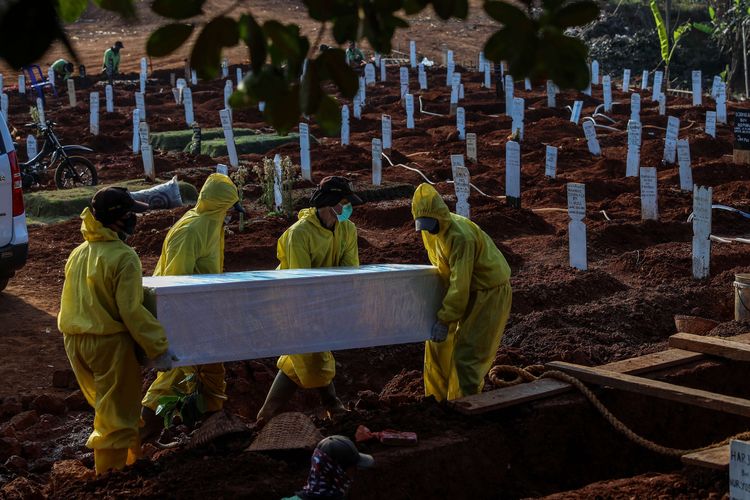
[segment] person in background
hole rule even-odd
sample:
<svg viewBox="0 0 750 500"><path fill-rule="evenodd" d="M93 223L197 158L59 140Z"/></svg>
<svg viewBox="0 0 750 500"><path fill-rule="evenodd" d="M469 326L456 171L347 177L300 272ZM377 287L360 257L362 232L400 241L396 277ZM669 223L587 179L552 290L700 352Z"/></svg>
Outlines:
<svg viewBox="0 0 750 500"><path fill-rule="evenodd" d="M451 213L439 194L431 185L423 183L417 187L412 202L412 211L417 232L421 232L423 242L430 261L436 267L447 290L433 327L430 340L426 342L424 368L425 394L440 400L452 400L481 392L488 372L497 352L510 313L512 298L510 282L510 269L503 255L488 235L467 218Z"/></svg>
<svg viewBox="0 0 750 500"><path fill-rule="evenodd" d="M74 65L62 58L55 61L50 67L53 71L55 76L55 80L57 80L53 83L57 86L60 82L64 84L72 75L74 70Z"/></svg>
<svg viewBox="0 0 750 500"><path fill-rule="evenodd" d="M366 64L365 58L363 53L356 45L356 41L350 41L349 46L346 51L346 60L350 67L354 68L358 68Z"/></svg>
<svg viewBox="0 0 750 500"><path fill-rule="evenodd" d="M176 358L169 349L163 328L152 314L143 306L142 269L137 253L124 242L134 231L137 219L135 213L145 211L149 206L135 201L125 188L111 187L98 190L88 207L81 214L84 242L71 252L65 267L65 276L57 327L63 335L65 350L82 393L94 410L94 429L85 445L94 449L95 473L100 474L112 469L121 469L140 455L139 417L142 381L136 350L140 348L159 370L169 369Z"/></svg>
<svg viewBox="0 0 750 500"><path fill-rule="evenodd" d="M227 211L233 208L238 211L244 212L239 202L238 190L234 183L224 174L214 173L208 177L200 192L196 206L184 214L169 231L164 241L161 254L153 276L169 276L222 273L224 264L224 227ZM161 430L164 421L155 412L162 397L176 395L174 387L186 394L191 394L200 387L206 414L221 410L226 399L225 369L222 362L203 365L179 367L168 371L161 371L151 385L142 401L143 408L141 414L144 424L141 434L142 439L148 439Z"/></svg>
<svg viewBox="0 0 750 500"><path fill-rule="evenodd" d="M349 219L353 210L352 206L361 204L362 200L353 192L349 180L343 177L331 176L323 179L311 198L312 207L299 211L297 222L284 232L277 242L277 256L280 262L278 269L306 269L328 267L354 267L359 265L356 227ZM279 358L277 364L279 371L257 416L258 421L266 421L282 411L284 406L293 395L298 387L309 389L318 389L322 403L329 413L338 413L346 410L337 396L333 382L335 374L335 359L330 352L284 355Z"/></svg>
<svg viewBox="0 0 750 500"><path fill-rule="evenodd" d="M311 466L306 485L293 496L282 499L283 500L344 499L347 495L358 469L365 469L374 466L374 460L371 455L360 453L353 442L345 436L335 435L324 438L318 443L311 459Z"/></svg>
<svg viewBox="0 0 750 500"><path fill-rule="evenodd" d="M125 47L121 41L116 41L115 44L104 52L103 63L102 69L110 84L112 84L113 80L119 74L120 50Z"/></svg>

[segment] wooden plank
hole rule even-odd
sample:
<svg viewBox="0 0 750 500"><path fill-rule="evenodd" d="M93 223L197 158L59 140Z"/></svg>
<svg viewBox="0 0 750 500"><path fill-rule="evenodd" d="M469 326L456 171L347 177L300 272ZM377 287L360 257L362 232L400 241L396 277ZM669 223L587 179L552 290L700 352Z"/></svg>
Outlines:
<svg viewBox="0 0 750 500"><path fill-rule="evenodd" d="M679 333L669 338L669 346L698 353L716 356L738 361L750 361L750 345L725 338L709 337L685 333Z"/></svg>
<svg viewBox="0 0 750 500"><path fill-rule="evenodd" d="M691 465L720 470L724 470L728 469L730 458L730 445L726 444L697 452L684 455L681 458L682 462L688 465Z"/></svg>
<svg viewBox="0 0 750 500"><path fill-rule="evenodd" d="M559 370L574 376L582 381L597 384L640 394L737 415L750 417L750 400L718 394L707 391L691 388L631 375L618 373L599 368L588 367L562 362L552 362L545 365L550 368Z"/></svg>
<svg viewBox="0 0 750 500"><path fill-rule="evenodd" d="M566 393L572 389L571 385L547 378L536 381L509 387L497 389L459 399L452 402L453 406L460 412L466 414L479 414L551 397ZM631 374L640 374L660 371L677 366L706 359L705 355L680 349L670 349L603 365L602 368L615 372ZM743 334L730 338L734 341L750 345L750 334Z"/></svg>
<svg viewBox="0 0 750 500"><path fill-rule="evenodd" d="M531 382L512 386L465 397L451 402L455 409L464 414L478 414L500 409L531 401L564 393L570 390L571 386L566 383L552 379L542 379Z"/></svg>

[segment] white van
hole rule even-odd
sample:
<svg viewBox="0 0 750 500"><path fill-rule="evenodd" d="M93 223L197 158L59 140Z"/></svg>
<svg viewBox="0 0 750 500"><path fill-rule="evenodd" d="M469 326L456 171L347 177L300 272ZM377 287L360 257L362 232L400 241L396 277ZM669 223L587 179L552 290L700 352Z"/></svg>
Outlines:
<svg viewBox="0 0 750 500"><path fill-rule="evenodd" d="M28 236L23 198L21 173L10 133L4 119L0 116L0 292L6 287L9 280L26 262L28 251Z"/></svg>

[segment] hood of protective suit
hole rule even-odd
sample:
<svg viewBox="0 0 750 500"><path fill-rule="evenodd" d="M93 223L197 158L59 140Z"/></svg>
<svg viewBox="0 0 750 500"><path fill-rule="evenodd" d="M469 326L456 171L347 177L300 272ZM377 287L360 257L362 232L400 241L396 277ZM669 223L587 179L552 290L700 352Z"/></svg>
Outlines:
<svg viewBox="0 0 750 500"><path fill-rule="evenodd" d="M412 212L414 220L420 217L429 217L437 219L440 223L439 234L444 233L451 224L451 213L449 209L438 192L430 184L422 183L416 188L412 201Z"/></svg>
<svg viewBox="0 0 750 500"><path fill-rule="evenodd" d="M234 205L239 199L237 188L227 175L215 173L209 176L200 192L196 206L194 210L199 214L220 214L222 218L225 216L226 211Z"/></svg>
<svg viewBox="0 0 750 500"><path fill-rule="evenodd" d="M101 222L96 219L88 206L83 211L80 216L82 220L81 231L85 240L90 242L97 241L107 241L120 240L116 232L104 226Z"/></svg>

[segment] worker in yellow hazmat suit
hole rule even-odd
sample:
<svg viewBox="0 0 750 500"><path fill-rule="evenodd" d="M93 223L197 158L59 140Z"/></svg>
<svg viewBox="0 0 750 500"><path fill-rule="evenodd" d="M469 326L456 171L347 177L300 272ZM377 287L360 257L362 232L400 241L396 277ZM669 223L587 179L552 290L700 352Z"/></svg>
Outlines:
<svg viewBox="0 0 750 500"><path fill-rule="evenodd" d="M196 206L175 223L166 236L153 276L166 276L200 274L218 274L223 272L224 252L224 224L227 211L232 208L244 212L240 204L237 188L226 175L216 173L209 176L201 190ZM172 387L176 386L184 393L193 393L200 382L206 412L214 412L221 409L226 398L225 370L221 362L206 365L179 367L159 374L148 390L142 402L142 417L145 423L141 438L147 439L161 428L162 420L154 414L161 397L176 395ZM193 381L185 381L192 374Z"/></svg>
<svg viewBox="0 0 750 500"><path fill-rule="evenodd" d="M411 204L417 231L421 233L430 262L437 268L447 290L432 330L431 340L426 342L424 374L425 392L439 400L451 400L481 392L485 377L495 357L510 312L512 296L509 280L510 269L504 257L488 235L467 218L451 213L437 191L429 184L421 184L416 190Z"/></svg>
<svg viewBox="0 0 750 500"><path fill-rule="evenodd" d="M71 252L65 267L65 277L57 326L64 336L64 346L82 393L95 411L94 429L86 444L94 450L95 469L98 474L114 469L120 469L137 458L140 448L138 429L142 379L135 346L139 346L158 368L167 370L176 359L170 350L162 327L150 312L143 307L142 270L140 260L133 249L123 242L133 232L136 222L135 212L144 211L149 206L134 201L126 189L112 187L99 190L92 199L91 207L83 210L81 230L86 241Z"/></svg>
<svg viewBox="0 0 750 500"><path fill-rule="evenodd" d="M347 267L359 265L356 226L349 220L353 205L361 204L362 200L354 193L348 180L343 177L331 176L323 179L311 198L312 207L299 211L297 222L284 232L277 243L277 256L280 262L278 269L301 269L327 267ZM321 401L329 412L344 411L343 405L336 395L333 379L335 375L335 361L331 352L282 355L276 364L279 370L265 401L257 416L258 420L267 420L279 413L298 387L319 389Z"/></svg>

